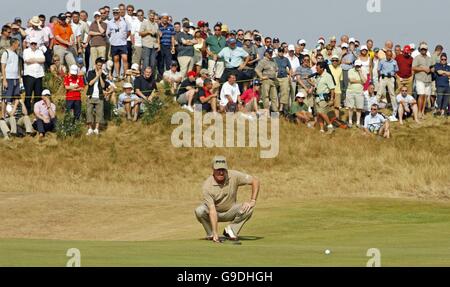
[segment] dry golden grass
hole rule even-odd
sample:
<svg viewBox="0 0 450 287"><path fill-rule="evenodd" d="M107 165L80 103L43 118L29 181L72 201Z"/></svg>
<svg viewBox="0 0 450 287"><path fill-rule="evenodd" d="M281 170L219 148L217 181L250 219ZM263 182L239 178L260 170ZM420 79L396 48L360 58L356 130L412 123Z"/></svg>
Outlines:
<svg viewBox="0 0 450 287"><path fill-rule="evenodd" d="M134 240L170 237L175 231L186 230L196 224L192 211L201 198L201 185L210 172L210 161L215 154L223 154L228 158L231 168L244 171L259 177L262 183L261 198L262 202L333 197L373 197L406 198L430 200L450 200L450 124L447 120L430 118L420 126L409 122L403 128L394 123L392 140L382 140L366 137L356 130L339 130L333 135L320 135L317 130L310 130L282 121L280 135L280 153L275 159L259 159L259 149L247 148L185 148L177 149L172 146L170 137L175 126L170 126L170 116L176 109L172 106L161 118L157 124L145 126L140 123L125 123L118 127L111 126L98 138L83 137L60 141L53 136L40 144L36 139L17 140L0 143L1 160L0 169L1 178L0 193L0 238L33 238ZM158 228L166 232L155 233Z"/></svg>

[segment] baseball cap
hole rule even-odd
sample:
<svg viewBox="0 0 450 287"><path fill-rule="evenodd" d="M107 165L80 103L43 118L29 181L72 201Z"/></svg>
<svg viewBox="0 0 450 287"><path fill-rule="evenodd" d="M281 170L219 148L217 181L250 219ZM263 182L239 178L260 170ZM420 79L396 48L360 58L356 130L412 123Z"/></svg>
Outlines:
<svg viewBox="0 0 450 287"><path fill-rule="evenodd" d="M305 94L302 92L298 92L295 97L298 98L306 98Z"/></svg>
<svg viewBox="0 0 450 287"><path fill-rule="evenodd" d="M84 61L82 57L76 57L76 60L77 64L81 64L80 65L84 63Z"/></svg>
<svg viewBox="0 0 450 287"><path fill-rule="evenodd" d="M267 48L265 52L266 53L270 53L268 54L272 55L274 50L271 48Z"/></svg>
<svg viewBox="0 0 450 287"><path fill-rule="evenodd" d="M46 89L42 91L41 96L51 96L51 94L50 90Z"/></svg>
<svg viewBox="0 0 450 287"><path fill-rule="evenodd" d="M132 63L131 70L133 70L138 71L139 69L139 64L135 63L133 65Z"/></svg>
<svg viewBox="0 0 450 287"><path fill-rule="evenodd" d="M197 75L198 74L194 71L189 71L187 74L188 77L196 77Z"/></svg>
<svg viewBox="0 0 450 287"><path fill-rule="evenodd" d="M22 22L22 19L20 17L16 17L15 19L14 17L14 22Z"/></svg>
<svg viewBox="0 0 450 287"><path fill-rule="evenodd" d="M380 48L376 47L372 50L376 53L380 51Z"/></svg>
<svg viewBox="0 0 450 287"><path fill-rule="evenodd" d="M262 41L262 37L260 35L256 35L254 38L255 41Z"/></svg>
<svg viewBox="0 0 450 287"><path fill-rule="evenodd" d="M426 49L428 50L428 47L426 43L422 43L421 45L420 43L419 50Z"/></svg>
<svg viewBox="0 0 450 287"><path fill-rule="evenodd" d="M234 38L230 38L226 41L230 44L235 44L236 43L236 39Z"/></svg>
<svg viewBox="0 0 450 287"><path fill-rule="evenodd" d="M403 52L408 54L411 53L411 47L408 45L406 45L405 47L404 45Z"/></svg>
<svg viewBox="0 0 450 287"><path fill-rule="evenodd" d="M200 71L200 75L209 75L209 73L207 69L201 69Z"/></svg>
<svg viewBox="0 0 450 287"><path fill-rule="evenodd" d="M171 67L175 67L174 66L178 67L178 63L175 61L174 60L171 64Z"/></svg>
<svg viewBox="0 0 450 287"><path fill-rule="evenodd" d="M78 66L76 65L71 65L70 68L70 74L73 75L77 75L78 73Z"/></svg>
<svg viewBox="0 0 450 287"><path fill-rule="evenodd" d="M325 41L323 37L319 38L320 39L316 42L319 44L325 44Z"/></svg>
<svg viewBox="0 0 450 287"><path fill-rule="evenodd" d="M354 66L362 66L362 63L359 59L354 62Z"/></svg>
<svg viewBox="0 0 450 287"><path fill-rule="evenodd" d="M280 39L278 38L273 38L272 43L280 43Z"/></svg>
<svg viewBox="0 0 450 287"><path fill-rule="evenodd" d="M335 59L339 60L339 56L337 55L332 55L331 60Z"/></svg>
<svg viewBox="0 0 450 287"><path fill-rule="evenodd" d="M10 27L12 28L10 29L19 29L20 28L18 24L14 23L12 23Z"/></svg>
<svg viewBox="0 0 450 287"><path fill-rule="evenodd" d="M349 43L355 43L356 42L355 38L350 38L349 41Z"/></svg>
<svg viewBox="0 0 450 287"><path fill-rule="evenodd" d="M184 28L190 28L191 27L189 22L184 22L182 26Z"/></svg>
<svg viewBox="0 0 450 287"><path fill-rule="evenodd" d="M236 30L231 30L229 33L229 34L236 35L237 34Z"/></svg>
<svg viewBox="0 0 450 287"><path fill-rule="evenodd" d="M281 48L276 49L278 53L284 53L284 48L280 47Z"/></svg>
<svg viewBox="0 0 450 287"><path fill-rule="evenodd" d="M262 84L260 80L259 79L255 79L254 81L253 79L252 85L255 86L260 86Z"/></svg>
<svg viewBox="0 0 450 287"><path fill-rule="evenodd" d="M306 41L303 39L301 39L297 41L297 44L300 45L306 44Z"/></svg>
<svg viewBox="0 0 450 287"><path fill-rule="evenodd" d="M344 43L341 44L341 48L347 48L350 46L348 44L344 42Z"/></svg>
<svg viewBox="0 0 450 287"><path fill-rule="evenodd" d="M29 41L30 44L34 43L38 43L38 42L37 38L33 37L31 37Z"/></svg>
<svg viewBox="0 0 450 287"><path fill-rule="evenodd" d="M212 82L213 81L209 78L206 78L203 82L204 87L206 84L211 84Z"/></svg>
<svg viewBox="0 0 450 287"><path fill-rule="evenodd" d="M362 45L360 48L360 50L364 50L368 51L368 49L367 45Z"/></svg>
<svg viewBox="0 0 450 287"><path fill-rule="evenodd" d="M93 13L94 17L97 16L101 16L101 13L98 11L96 11Z"/></svg>
<svg viewBox="0 0 450 287"><path fill-rule="evenodd" d="M198 20L197 26L200 27L200 28L205 26L205 22L201 20L199 22Z"/></svg>
<svg viewBox="0 0 450 287"><path fill-rule="evenodd" d="M132 89L133 87L131 83L124 83L123 85L123 89Z"/></svg>
<svg viewBox="0 0 450 287"><path fill-rule="evenodd" d="M288 51L295 51L295 46L291 44L289 45L288 46Z"/></svg>
<svg viewBox="0 0 450 287"><path fill-rule="evenodd" d="M63 21L68 17L64 14L66 13L61 13L58 15L58 19Z"/></svg>
<svg viewBox="0 0 450 287"><path fill-rule="evenodd" d="M409 45L411 49L411 50L415 50L415 44L414 43L410 43Z"/></svg>
<svg viewBox="0 0 450 287"><path fill-rule="evenodd" d="M98 57L95 62L98 63L105 63L106 61L107 60L103 57Z"/></svg>
<svg viewBox="0 0 450 287"><path fill-rule="evenodd" d="M112 10L113 14L114 12L118 12L121 10L117 7L114 7Z"/></svg>
<svg viewBox="0 0 450 287"><path fill-rule="evenodd" d="M169 15L169 14L165 12L160 15L162 17L168 17Z"/></svg>
<svg viewBox="0 0 450 287"><path fill-rule="evenodd" d="M216 156L213 158L212 165L213 169L217 170L219 169L223 169L228 170L228 167L226 159L224 156Z"/></svg>

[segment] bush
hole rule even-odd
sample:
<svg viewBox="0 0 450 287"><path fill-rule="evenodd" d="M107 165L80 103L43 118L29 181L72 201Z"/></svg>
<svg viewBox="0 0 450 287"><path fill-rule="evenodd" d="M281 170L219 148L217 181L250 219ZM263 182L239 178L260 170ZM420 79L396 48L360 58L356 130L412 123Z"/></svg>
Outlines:
<svg viewBox="0 0 450 287"><path fill-rule="evenodd" d="M142 119L143 124L148 125L154 123L160 111L164 108L165 104L158 98L160 97L155 97L151 102L147 101L144 101L144 108L143 106L144 111L141 119Z"/></svg>
<svg viewBox="0 0 450 287"><path fill-rule="evenodd" d="M56 133L58 138L61 139L65 139L69 137L77 137L81 136L82 132L82 129L83 125L81 121L77 121L74 117L70 112L65 112L62 120L58 120L56 128Z"/></svg>

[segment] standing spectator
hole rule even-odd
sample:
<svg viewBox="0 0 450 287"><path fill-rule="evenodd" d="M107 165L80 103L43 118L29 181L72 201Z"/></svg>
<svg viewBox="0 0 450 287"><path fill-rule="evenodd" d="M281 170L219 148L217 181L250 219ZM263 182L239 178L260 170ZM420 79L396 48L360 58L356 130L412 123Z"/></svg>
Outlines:
<svg viewBox="0 0 450 287"><path fill-rule="evenodd" d="M360 55L356 59L360 60L362 65L361 68L362 75L364 76L365 83L366 83L372 79L372 61L368 52L369 51L367 46L366 45L362 45L360 51Z"/></svg>
<svg viewBox="0 0 450 287"><path fill-rule="evenodd" d="M274 112L279 112L276 84L278 72L278 66L272 57L274 51L270 48L265 51L264 58L260 61L255 69L255 71L262 83L261 92L261 97L265 109L269 111L269 105L273 113Z"/></svg>
<svg viewBox="0 0 450 287"><path fill-rule="evenodd" d="M203 49L207 51L208 57L208 71L210 76L211 74L212 79L220 79L222 76L225 68L223 60L215 57L219 54L226 45L226 39L222 36L221 31L221 25L214 25L214 35L212 35L207 38Z"/></svg>
<svg viewBox="0 0 450 287"><path fill-rule="evenodd" d="M329 65L330 72L334 79L336 85L335 90L335 94L333 106L334 106L334 111L336 119L340 119L341 97L341 87L343 78L343 74L342 69L340 65L339 58L339 56L335 55L334 54L331 58L331 65Z"/></svg>
<svg viewBox="0 0 450 287"><path fill-rule="evenodd" d="M143 75L136 78L134 82L135 94L140 98L151 102L153 99L153 94L156 90L157 89L156 82L153 75L153 71L151 67L149 66L144 69Z"/></svg>
<svg viewBox="0 0 450 287"><path fill-rule="evenodd" d="M4 92L4 96L2 101L2 105L3 117L6 111L6 107L5 102L11 103L15 98L20 98L20 84L19 57L16 52L19 47L19 41L16 39L10 39L10 47L5 50L2 55L1 59L2 81L2 85Z"/></svg>
<svg viewBox="0 0 450 287"><path fill-rule="evenodd" d="M290 78L292 74L292 68L288 59L284 55L284 49L280 47L277 51L279 55L273 59L278 64L277 82L277 86L278 84L280 93L279 101L280 105L279 106L279 111L282 113L287 115L288 111L289 95L290 82Z"/></svg>
<svg viewBox="0 0 450 287"><path fill-rule="evenodd" d="M198 43L193 46L194 48L194 56L193 61L195 69L194 69L198 74L202 68L203 62L203 53L202 51L204 44L205 41L200 30L196 30L194 34L194 38L197 42Z"/></svg>
<svg viewBox="0 0 450 287"><path fill-rule="evenodd" d="M73 47L75 44L75 39L74 34L70 25L66 22L67 18L65 14L61 13L58 17L57 21L54 25L53 34L54 32L54 45L53 49L54 55L58 55L60 59L62 64L66 64L67 68L75 64L75 61Z"/></svg>
<svg viewBox="0 0 450 287"><path fill-rule="evenodd" d="M157 53L160 49L159 45L159 41L160 33L158 25L155 21L155 14L153 11L149 11L149 17L147 21L143 21L139 30L139 34L142 38L142 45L143 49L142 53L143 57L143 69L151 66L152 70L156 69L156 61Z"/></svg>
<svg viewBox="0 0 450 287"><path fill-rule="evenodd" d="M90 26L93 22L88 21L88 14L86 11L82 10L81 12L80 10L80 21L81 25L80 29L81 33L80 39L82 51L82 55L84 62L85 67L89 69L90 67L94 65L94 63L90 62L90 53L89 34Z"/></svg>
<svg viewBox="0 0 450 287"><path fill-rule="evenodd" d="M121 60L122 62L124 72L128 70L128 57L127 38L131 33L128 27L128 25L124 18L120 16L119 8L114 8L113 13L114 19L108 23L107 32L111 46L111 54L113 58L114 63L115 75L115 81L118 79L120 82L123 78L120 73L121 69Z"/></svg>
<svg viewBox="0 0 450 287"><path fill-rule="evenodd" d="M134 64L138 64L140 68L141 67L143 51L142 38L140 35L140 30L143 22L147 21L144 16L144 11L140 8L137 12L137 18L132 22L131 29L131 37L133 53L132 54L132 63Z"/></svg>
<svg viewBox="0 0 450 287"><path fill-rule="evenodd" d="M350 69L348 74L349 80L349 85L347 90L346 105L348 109L349 115L349 127L352 127L353 123L353 113L356 109L356 124L357 128L361 128L361 113L364 107L364 103L363 86L365 82L365 76L362 71L362 63L360 60L356 60L354 64L354 68Z"/></svg>
<svg viewBox="0 0 450 287"><path fill-rule="evenodd" d="M57 118L56 117L56 106L52 103L51 98L51 94L49 90L44 90L41 96L41 100L34 104L34 112L36 119L33 124L33 128L38 131L40 139L41 138L45 137L46 133L54 131L56 127Z"/></svg>
<svg viewBox="0 0 450 287"><path fill-rule="evenodd" d="M197 44L197 40L195 40L193 36L189 33L190 25L187 21L183 25L183 31L176 36L176 40L178 44L177 53L178 51L178 60L180 67L180 71L183 77L185 77L187 72L192 70L194 65L193 61L194 53L194 45Z"/></svg>
<svg viewBox="0 0 450 287"><path fill-rule="evenodd" d="M64 80L64 84L66 91L66 112L73 110L74 120L80 120L81 112L81 92L84 88L84 81L83 76L79 75L79 71L78 66L72 65L70 68L69 75L66 76Z"/></svg>
<svg viewBox="0 0 450 287"><path fill-rule="evenodd" d="M353 53L349 50L349 46L348 44L344 42L341 46L341 52L342 50L341 59L341 67L343 72L343 76L342 91L341 100L345 102L346 97L346 93L349 82L348 76L349 70L353 68L353 64L356 59L356 58Z"/></svg>
<svg viewBox="0 0 450 287"><path fill-rule="evenodd" d="M305 54L302 58L302 63L300 67L295 71L298 88L298 91L306 95L306 104L310 107L314 107L314 96L313 93L315 84L310 76L314 74L310 66L311 65L310 56Z"/></svg>
<svg viewBox="0 0 450 287"><path fill-rule="evenodd" d="M89 30L90 50L90 64L91 62L94 67L96 59L103 57L106 58L107 37L106 38L107 24L103 20L100 12L94 12L94 20L90 26Z"/></svg>
<svg viewBox="0 0 450 287"><path fill-rule="evenodd" d="M447 109L449 104L450 88L449 82L450 80L450 67L447 62L447 54L443 52L440 56L440 63L436 64L434 68L436 75L437 99L437 103L439 115L444 116L445 112L445 109Z"/></svg>
<svg viewBox="0 0 450 287"><path fill-rule="evenodd" d="M30 42L31 39L35 39L37 44L37 48L42 49L44 53L45 52L48 46L49 42L49 36L48 31L43 29L41 25L42 25L42 22L38 16L33 16L29 22L31 27L26 30L27 35L25 39L26 45L26 47L29 47L31 43Z"/></svg>
<svg viewBox="0 0 450 287"><path fill-rule="evenodd" d="M224 72L222 76L221 82L227 81L229 74L233 73L237 77L237 81L242 82L239 81L247 80L246 76L242 72L247 65L250 60L249 54L242 48L236 46L236 39L231 38L227 41L228 47L223 48L221 52L215 57L215 59L222 58L225 63L225 68ZM242 83L238 86L242 87Z"/></svg>
<svg viewBox="0 0 450 287"><path fill-rule="evenodd" d="M389 121L396 121L397 104L395 92L395 74L399 71L397 62L393 58L393 54L391 50L388 50L384 52L385 54L385 59L380 60L378 69L380 81L380 89L379 91L381 99L386 97L386 87L389 94L389 98L393 113Z"/></svg>
<svg viewBox="0 0 450 287"><path fill-rule="evenodd" d="M321 62L317 64L317 71L318 77L316 83L316 89L315 110L320 127L320 130L323 134L324 130L324 120L327 124L328 133L332 133L334 129L328 116L329 108L328 103L329 99L333 99L335 86L332 76L326 71L327 64L325 62Z"/></svg>
<svg viewBox="0 0 450 287"><path fill-rule="evenodd" d="M160 55L158 65L158 72L161 78L165 70L169 70L172 62L172 57L175 53L175 30L173 25L168 22L169 16L166 14L161 14L161 22L159 27L160 33Z"/></svg>
<svg viewBox="0 0 450 287"><path fill-rule="evenodd" d="M109 84L107 80L107 76L103 72L103 66L105 62L104 58L101 57L96 59L94 69L89 71L87 75L88 91L87 89L86 115L88 128L87 136L94 135L92 134L99 135L99 126L103 123L104 119L104 91L108 90ZM94 109L95 111L95 120L94 117Z"/></svg>
<svg viewBox="0 0 450 287"><path fill-rule="evenodd" d="M41 49L38 48L38 40L34 38L29 39L30 44L30 48L25 49L23 56L24 64L24 76L23 78L25 90L25 105L28 111L31 111L34 104L34 100L41 95L42 91L44 72L45 56ZM33 93L34 91L34 97L32 101Z"/></svg>
<svg viewBox="0 0 450 287"><path fill-rule="evenodd" d="M416 89L418 96L418 114L420 119L423 119L424 117L427 98L431 96L432 75L431 71L431 67L433 66L431 58L427 55L428 49L428 45L424 42L422 42L419 47L420 54L414 58L412 66L415 74L415 83Z"/></svg>
<svg viewBox="0 0 450 287"><path fill-rule="evenodd" d="M411 56L411 49L408 45L403 48L403 53L397 55L395 59L398 65L399 70L396 74L396 79L397 89L396 94L399 94L402 86L406 85L408 89L408 93L412 95L413 83L413 78L412 67L413 59Z"/></svg>
<svg viewBox="0 0 450 287"><path fill-rule="evenodd" d="M294 45L290 45L288 46L288 50L287 59L289 60L291 67L293 73L291 77L289 102L290 104L295 101L295 96L297 91L296 72L299 67L300 67L300 63L298 57L295 56L295 47Z"/></svg>

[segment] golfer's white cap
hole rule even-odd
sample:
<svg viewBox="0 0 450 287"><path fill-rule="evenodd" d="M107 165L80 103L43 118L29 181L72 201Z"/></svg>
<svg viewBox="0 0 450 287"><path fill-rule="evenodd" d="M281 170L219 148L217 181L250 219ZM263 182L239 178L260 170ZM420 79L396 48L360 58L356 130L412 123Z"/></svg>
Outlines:
<svg viewBox="0 0 450 287"><path fill-rule="evenodd" d="M77 75L79 71L78 66L76 65L71 65L70 68L70 74L73 75Z"/></svg>
<svg viewBox="0 0 450 287"><path fill-rule="evenodd" d="M123 89L132 89L133 87L131 83L126 83L123 85Z"/></svg>

